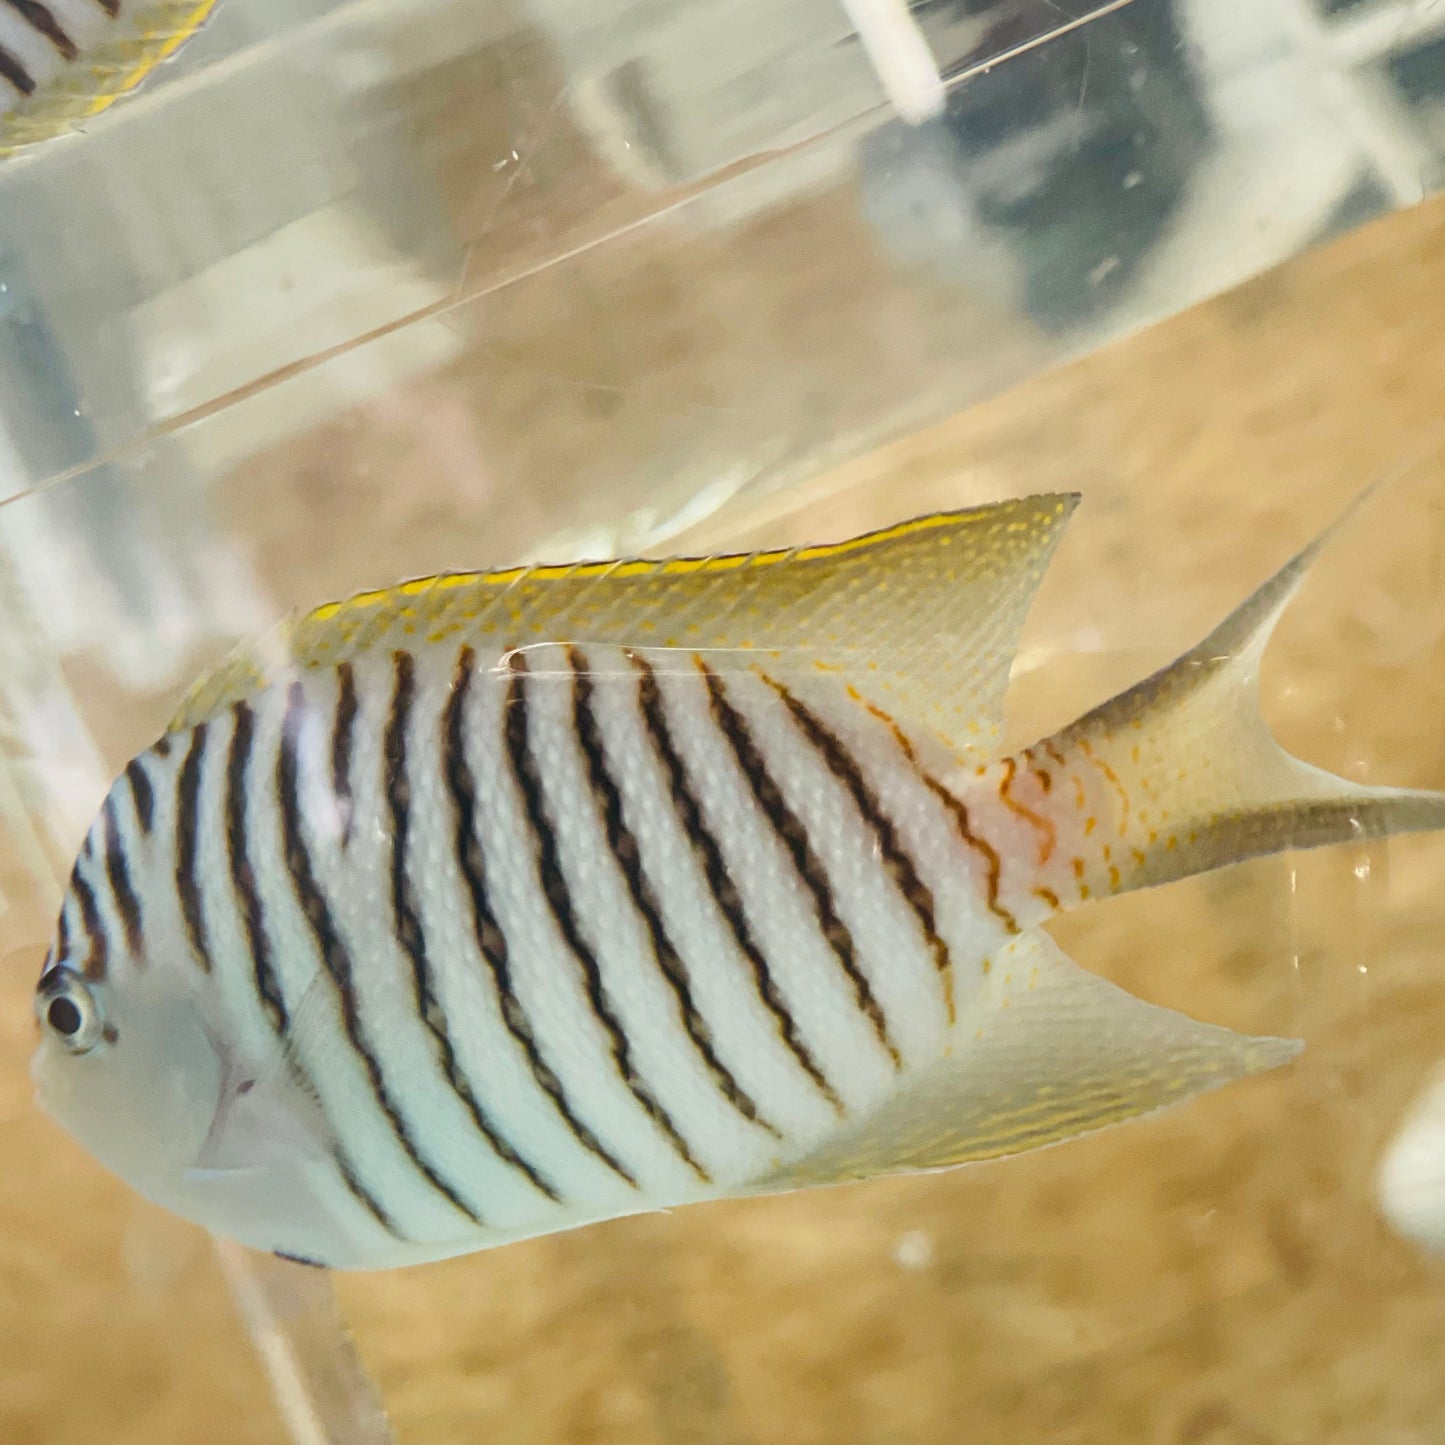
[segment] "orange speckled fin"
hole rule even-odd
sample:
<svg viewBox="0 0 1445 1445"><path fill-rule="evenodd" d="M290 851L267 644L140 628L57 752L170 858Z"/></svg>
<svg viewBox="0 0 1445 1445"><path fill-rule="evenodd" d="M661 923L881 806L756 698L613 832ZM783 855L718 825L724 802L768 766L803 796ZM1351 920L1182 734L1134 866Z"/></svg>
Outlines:
<svg viewBox="0 0 1445 1445"><path fill-rule="evenodd" d="M1343 522L1343 518L1272 576L1204 640L1168 667L1094 710L1040 746L1088 784L1095 826L1060 853L1078 853L1076 871L1087 897L1157 885L1257 856L1445 826L1445 795L1434 792L1356 785L1293 757L1276 742L1259 708L1259 669L1269 637L1319 552ZM1063 884L1058 890L1067 902L1073 896Z"/></svg>
<svg viewBox="0 0 1445 1445"><path fill-rule="evenodd" d="M0 158L73 130L135 90L206 24L220 0L156 0L127 8L118 19L108 23L109 34L97 45L85 47L81 56L55 80L0 119Z"/></svg>
<svg viewBox="0 0 1445 1445"><path fill-rule="evenodd" d="M977 998L956 1022L952 1054L916 1075L869 1116L845 1128L802 1159L759 1181L754 1192L763 1193L889 1174L938 1170L1041 1148L1149 1114L1232 1081L1282 1065L1295 1057L1303 1045L1291 1039L1246 1036L1145 1002L1078 967L1043 931L1022 935L999 952Z"/></svg>
<svg viewBox="0 0 1445 1445"><path fill-rule="evenodd" d="M959 750L994 747L1009 673L1023 620L1077 497L1045 495L919 519L843 543L737 556L530 567L488 574L452 574L423 579L318 608L255 648L248 648L197 684L172 726L192 726L265 683L278 659L308 669L400 648L457 647L463 640L512 647L548 642L573 642L778 657L841 673L870 702L946 738Z"/></svg>

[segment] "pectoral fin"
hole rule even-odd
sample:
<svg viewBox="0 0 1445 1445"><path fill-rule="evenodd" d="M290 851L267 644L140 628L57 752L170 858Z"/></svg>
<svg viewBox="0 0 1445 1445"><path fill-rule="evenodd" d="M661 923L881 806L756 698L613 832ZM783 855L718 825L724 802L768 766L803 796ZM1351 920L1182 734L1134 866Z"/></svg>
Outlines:
<svg viewBox="0 0 1445 1445"><path fill-rule="evenodd" d="M1298 1055L1300 1041L1243 1035L1142 1001L1077 966L1042 932L1021 936L997 955L979 998L959 1017L950 1054L914 1077L867 1117L843 1129L804 1157L758 1182L757 1193L862 1179L882 1174L939 1170L1043 1147L1148 1114L1234 1080L1279 1066Z"/></svg>

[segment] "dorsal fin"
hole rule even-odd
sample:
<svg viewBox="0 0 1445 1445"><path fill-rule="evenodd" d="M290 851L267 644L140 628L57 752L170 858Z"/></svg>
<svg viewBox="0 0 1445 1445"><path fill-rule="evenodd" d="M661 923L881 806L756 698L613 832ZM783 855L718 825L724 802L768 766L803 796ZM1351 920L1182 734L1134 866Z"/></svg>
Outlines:
<svg viewBox="0 0 1445 1445"><path fill-rule="evenodd" d="M997 735L1008 674L1024 618L1077 497L1058 493L929 516L838 544L698 559L614 561L428 577L323 606L242 651L196 685L172 726L191 727L266 684L280 662L308 670L403 648L485 641L507 647L567 642L797 657L814 667L843 673L864 699L932 730L962 749L989 746Z"/></svg>
<svg viewBox="0 0 1445 1445"><path fill-rule="evenodd" d="M106 39L93 46L83 46L83 55L52 83L0 119L0 158L70 131L133 92L207 23L220 0L152 0L127 10L108 22Z"/></svg>

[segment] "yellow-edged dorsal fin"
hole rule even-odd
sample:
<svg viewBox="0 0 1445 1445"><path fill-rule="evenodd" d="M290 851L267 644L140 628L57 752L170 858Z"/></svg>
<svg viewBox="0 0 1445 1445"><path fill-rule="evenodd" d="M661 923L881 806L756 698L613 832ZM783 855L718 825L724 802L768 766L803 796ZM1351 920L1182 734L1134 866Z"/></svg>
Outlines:
<svg viewBox="0 0 1445 1445"><path fill-rule="evenodd" d="M1014 939L996 958L976 1001L957 1020L951 1053L904 1085L879 1108L797 1162L758 1182L756 1193L863 1179L889 1173L930 1171L1025 1152L1143 1116L1225 1083L1287 1063L1303 1046L1296 1040L1246 1036L1145 1002L1080 968L1042 931Z"/></svg>
<svg viewBox="0 0 1445 1445"><path fill-rule="evenodd" d="M0 158L73 130L139 87L207 23L220 0L153 0L127 9L108 24L109 35L97 45L84 47L80 58L34 96L0 118Z"/></svg>
<svg viewBox="0 0 1445 1445"><path fill-rule="evenodd" d="M866 700L937 733L961 749L992 747L998 732L1008 675L1025 615L1077 498L1057 493L924 517L842 543L704 559L642 560L527 567L494 573L448 574L413 581L318 608L254 648L246 648L196 685L172 727L191 727L266 683L278 658L304 669L389 651L489 641L507 647L566 642L785 656L809 667L841 672Z"/></svg>

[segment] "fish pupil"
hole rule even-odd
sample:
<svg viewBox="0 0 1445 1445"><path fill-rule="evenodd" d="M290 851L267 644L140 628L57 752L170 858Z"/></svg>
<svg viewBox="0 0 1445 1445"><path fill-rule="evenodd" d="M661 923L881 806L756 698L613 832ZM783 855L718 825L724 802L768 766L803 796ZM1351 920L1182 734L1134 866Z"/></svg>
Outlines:
<svg viewBox="0 0 1445 1445"><path fill-rule="evenodd" d="M47 1019L51 1028L64 1037L71 1037L78 1033L83 1023L82 1012L73 1000L61 997L53 1000L49 1005L47 1011Z"/></svg>

